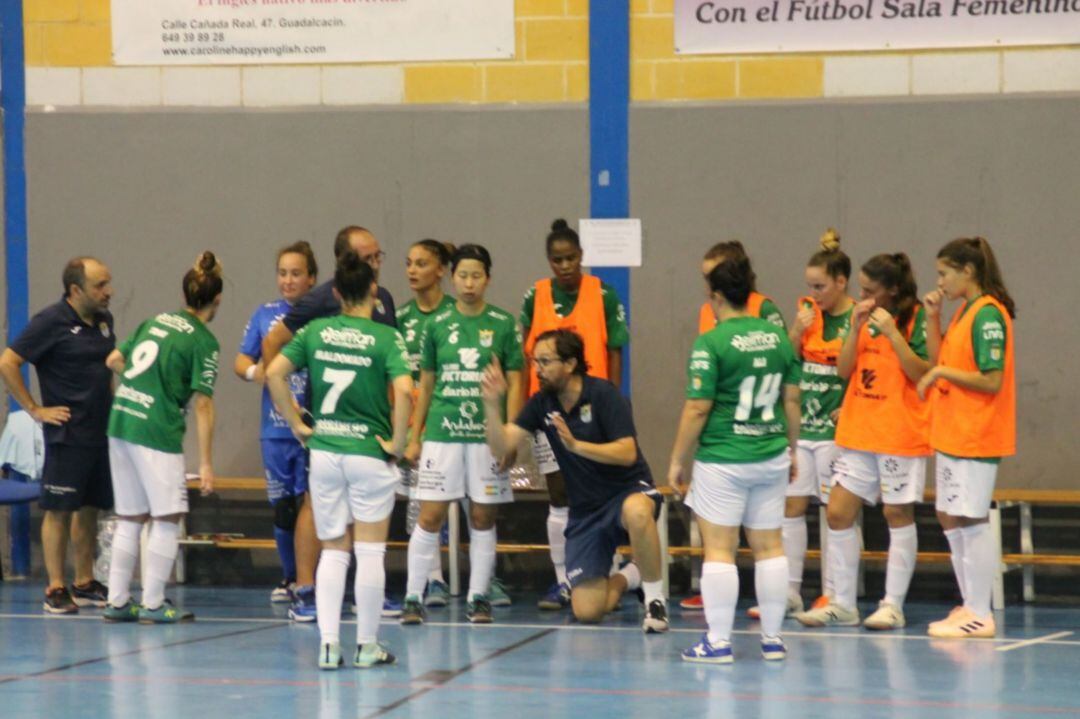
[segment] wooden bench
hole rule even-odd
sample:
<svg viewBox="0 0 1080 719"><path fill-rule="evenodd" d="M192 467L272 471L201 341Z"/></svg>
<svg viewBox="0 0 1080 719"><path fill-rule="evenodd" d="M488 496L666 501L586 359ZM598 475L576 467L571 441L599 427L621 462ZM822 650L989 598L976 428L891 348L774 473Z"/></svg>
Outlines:
<svg viewBox="0 0 1080 719"><path fill-rule="evenodd" d="M1035 600L1034 571L1035 566L1080 566L1080 554L1039 554L1035 552L1032 531L1032 506L1080 506L1080 490L999 489L994 492L990 515L991 530L1002 547L1001 510L1014 507L1019 509L1020 553L1002 554L1002 565L994 584L994 608L1004 608L1004 572L1018 568L1023 571L1023 597L1026 602ZM661 563L665 592L669 587L669 562L676 557L700 557L704 554L700 546L669 546L668 535L669 506L676 493L669 487L657 487L663 499L658 524L662 556L667 556L669 560ZM457 595L460 590L460 552L467 550L468 544L461 542L461 520L457 503L451 503L448 515L449 543L444 549L449 555L451 592ZM274 549L276 545L272 539L256 539L225 534L182 537L181 546L212 546L222 549ZM265 492L266 483L262 477L223 477L215 479L215 492ZM495 549L500 554L548 552L548 544L499 543ZM941 564L951 562L948 552L919 552L917 559L919 563ZM530 499L542 499L548 497L545 488L515 488L515 495ZM888 552L867 550L861 554L865 562L886 562ZM820 550L808 550L807 559L822 560ZM388 542L388 548L402 549L407 547L407 542ZM178 580L183 581L183 555L177 563ZM188 490L197 491L199 487L198 479L188 479ZM934 492L929 488L924 499L928 503L934 503ZM742 548L739 556L749 556L749 549ZM826 525L822 507L821 522L822 532ZM620 548L625 554L630 548Z"/></svg>

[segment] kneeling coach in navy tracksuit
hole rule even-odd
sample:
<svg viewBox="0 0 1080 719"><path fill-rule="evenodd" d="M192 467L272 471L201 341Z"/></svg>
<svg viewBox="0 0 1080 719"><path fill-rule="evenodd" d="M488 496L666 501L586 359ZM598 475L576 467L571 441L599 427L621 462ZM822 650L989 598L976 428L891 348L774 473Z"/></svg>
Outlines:
<svg viewBox="0 0 1080 719"><path fill-rule="evenodd" d="M638 446L630 406L612 383L587 375L583 340L575 333L562 328L538 336L532 359L541 387L510 424L487 423L487 440L495 455L501 457L540 430L546 434L565 478L569 505L569 521L565 532L567 575L572 588L571 603L576 619L595 623L617 606L624 591L641 588L645 594L646 616L642 627L648 633L668 630L666 603L662 590L660 549L656 521L661 499ZM499 417L507 385L497 362L488 366L483 377L483 397L488 418ZM609 576L613 554L619 545L626 544L628 534L635 561Z"/></svg>

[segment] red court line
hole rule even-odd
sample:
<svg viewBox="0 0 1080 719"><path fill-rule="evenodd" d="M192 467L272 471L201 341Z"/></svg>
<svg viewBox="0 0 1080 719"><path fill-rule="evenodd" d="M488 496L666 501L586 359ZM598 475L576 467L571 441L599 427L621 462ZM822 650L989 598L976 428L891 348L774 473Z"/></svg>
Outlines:
<svg viewBox="0 0 1080 719"><path fill-rule="evenodd" d="M744 702L761 702L806 703L824 705L884 706L902 708L950 709L1060 715L1078 715L1080 707L1031 706L987 703L969 703L946 701L801 695L789 694L714 693L698 691L509 685L473 684L425 682L386 682L372 683L342 680L337 683L344 687L359 687L369 691L375 689L396 689L413 690L429 688L435 691L478 692L522 694L551 694L598 696L619 696L667 699L727 699ZM65 673L61 675L42 675L25 681L167 684L194 686L258 686L321 687L318 680L295 680L228 677L205 678L189 677L102 675L74 675Z"/></svg>

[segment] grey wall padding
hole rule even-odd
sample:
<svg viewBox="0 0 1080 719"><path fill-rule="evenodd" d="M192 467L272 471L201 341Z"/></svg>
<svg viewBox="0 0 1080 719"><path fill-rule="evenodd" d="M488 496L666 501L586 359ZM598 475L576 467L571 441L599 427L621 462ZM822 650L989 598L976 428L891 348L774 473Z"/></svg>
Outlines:
<svg viewBox="0 0 1080 719"><path fill-rule="evenodd" d="M494 255L493 281L488 300L517 314L526 285L548 272L543 242L552 219L562 215L573 221L587 213L588 126L583 107L519 111L478 110L153 113L140 112L31 114L28 118L32 304L34 311L59 297L61 268L69 256L86 253L101 257L111 266L117 290L113 305L119 336L125 336L147 315L181 306L181 277L204 247L220 253L227 278L222 308L211 328L222 344L223 368L217 391L216 471L223 476L261 474L258 440L259 391L233 375L231 367L246 321L257 304L276 297L274 261L278 247L303 238L313 243L323 279L333 278L332 241L339 227L356 222L374 230L388 254L382 280L401 304L409 299L403 264L409 243L425 237L486 244ZM189 467L194 465L194 430L188 432Z"/></svg>
<svg viewBox="0 0 1080 719"><path fill-rule="evenodd" d="M740 237L752 255L760 289L774 297L789 320L803 286L803 269L825 227L837 226L856 267L877 252L907 251L914 263L921 294L935 287L935 253L950 238L980 234L991 240L1017 305L1018 457L1002 463L998 486L1057 488L1075 487L1080 451L1075 440L1080 390L1070 366L1080 350L1080 325L1072 318L1080 297L1076 244L1080 226L1080 143L1080 97L1040 97L961 100L640 107L631 111L631 206L646 228L645 266L632 274L633 334L640 340L634 348L635 412L655 474L665 474L685 382L685 364L705 290L698 265L705 250L716 241Z"/></svg>
<svg viewBox="0 0 1080 719"><path fill-rule="evenodd" d="M707 245L739 236L751 250L760 284L789 316L802 286L803 265L826 226L837 226L856 264L879 251L905 249L914 257L922 291L933 286L933 255L944 240L981 232L993 241L1020 310L1018 331L1020 457L1002 464L1001 486L1069 487L1079 456L1071 436L1080 392L1067 368L1080 351L1080 337L1070 309L1078 304L1073 245L1079 222L1080 97L638 106L631 110L632 214L645 222L645 266L632 272L634 410L644 449L658 479L663 477L682 399L684 367L704 292L698 263ZM331 269L331 240L338 227L353 222L371 226L389 253L383 280L400 302L407 299L402 267L407 244L424 236L488 244L495 260L492 302L516 311L526 286L547 273L542 241L553 217L575 220L588 212L588 117L579 107L358 109L337 111L77 112L28 115L27 141L33 310L58 297L60 267L71 254L98 254L112 266L117 288L114 309L122 336L151 313L180 305L179 279L201 248L213 248L222 255L228 279L223 309L212 327L222 342L224 370L219 385L218 473L258 474L257 392L231 375L231 363L244 323L255 305L274 296L273 259L275 248L299 238L313 241L326 279Z"/></svg>

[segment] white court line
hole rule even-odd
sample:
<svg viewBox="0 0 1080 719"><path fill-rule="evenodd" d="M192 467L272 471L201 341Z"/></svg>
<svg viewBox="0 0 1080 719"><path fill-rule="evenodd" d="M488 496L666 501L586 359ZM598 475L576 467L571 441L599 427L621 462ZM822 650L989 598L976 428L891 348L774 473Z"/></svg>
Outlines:
<svg viewBox="0 0 1080 719"><path fill-rule="evenodd" d="M994 648L999 652L1004 652L1033 645L1051 642L1073 634L1073 631L1063 631L1037 638L1029 639L1012 644ZM1064 642L1054 642L1059 644Z"/></svg>
<svg viewBox="0 0 1080 719"><path fill-rule="evenodd" d="M436 622L426 621L423 625L444 628L461 628L468 627L474 630L512 630L521 629L536 630L553 629L563 631L592 632L625 632L642 634L642 629L632 626L609 626L576 624L566 625L535 623L512 623L474 624L467 622ZM898 641L932 641L936 638L925 635L848 632L840 632L824 629L820 631L783 631L783 637L828 638ZM997 648L998 652L1035 644L1048 644L1064 646L1080 646L1080 640L1062 640L1074 632L1065 631L1041 637L1019 641L1014 637L1001 637L961 640L964 641L1007 645ZM0 613L0 619L22 619L56 621L82 620L102 622L99 615L62 615ZM289 619L245 617L208 617L198 616L193 624L222 623L275 623L285 625L294 623ZM668 634L702 634L703 628L670 628ZM754 636L761 635L758 630L733 630L732 634ZM399 626L397 619L383 619L380 624L390 626ZM342 618L342 624L353 625L357 620ZM300 626L314 626L314 623L295 623Z"/></svg>

